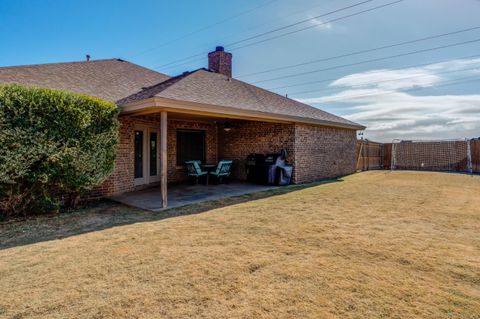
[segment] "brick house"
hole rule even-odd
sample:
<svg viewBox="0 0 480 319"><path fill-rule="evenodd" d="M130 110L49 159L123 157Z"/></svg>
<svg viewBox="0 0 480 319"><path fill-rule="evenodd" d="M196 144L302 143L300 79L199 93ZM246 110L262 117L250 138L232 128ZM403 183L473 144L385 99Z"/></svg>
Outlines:
<svg viewBox="0 0 480 319"><path fill-rule="evenodd" d="M119 59L9 67L0 67L0 83L16 83L67 90L95 96L116 102L121 109L120 118L120 134L115 169L112 175L90 195L100 197L132 191L159 183L163 207L167 202L167 183L179 183L187 178L184 165L185 159L194 157L209 163L215 163L220 159L234 159L233 178L245 179L244 160L249 153L275 153L285 147L288 152L288 161L294 165L293 183L301 183L350 174L355 171L355 157L356 131L365 128L360 125L313 107L232 78L232 55L219 47L208 55L209 69L200 69L173 77L168 76Z"/></svg>

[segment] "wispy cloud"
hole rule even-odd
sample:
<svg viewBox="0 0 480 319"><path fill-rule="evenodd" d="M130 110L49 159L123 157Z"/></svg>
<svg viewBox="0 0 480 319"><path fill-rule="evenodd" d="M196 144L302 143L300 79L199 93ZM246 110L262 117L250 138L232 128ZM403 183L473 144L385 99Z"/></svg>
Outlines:
<svg viewBox="0 0 480 319"><path fill-rule="evenodd" d="M431 64L426 66L401 69L382 69L353 74L344 77L331 83L330 87L373 87L381 89L395 90L406 89L414 87L427 87L432 86L446 79L456 71L464 70L464 72L479 72L480 64L480 58L475 59L463 59L453 60L446 62Z"/></svg>
<svg viewBox="0 0 480 319"><path fill-rule="evenodd" d="M322 19L318 18L314 18L314 17L310 15L306 18L311 19L309 24L314 25L318 27L315 29L322 30L331 30L333 27L334 26L330 23L325 23Z"/></svg>
<svg viewBox="0 0 480 319"><path fill-rule="evenodd" d="M329 87L341 89L337 93L325 96L301 99L304 103L314 104L318 103L329 104L334 102L345 104L346 118L367 126L366 137L382 141L389 141L396 138L412 139L429 138L427 139L469 137L480 136L480 94L466 95L414 95L405 91L417 87L432 87L445 81L454 79L459 74L453 74L453 71L462 70L461 74L479 74L480 59L464 59L429 65L424 67L395 70L383 69L348 75L331 83Z"/></svg>
<svg viewBox="0 0 480 319"><path fill-rule="evenodd" d="M390 90L410 88L418 86L419 87L424 87L431 86L442 81L442 77L437 75L432 71L421 69L406 69L404 70L379 70L355 74L350 75L337 80L330 84L331 87L375 87L381 89L386 89ZM393 81L392 79L397 79Z"/></svg>

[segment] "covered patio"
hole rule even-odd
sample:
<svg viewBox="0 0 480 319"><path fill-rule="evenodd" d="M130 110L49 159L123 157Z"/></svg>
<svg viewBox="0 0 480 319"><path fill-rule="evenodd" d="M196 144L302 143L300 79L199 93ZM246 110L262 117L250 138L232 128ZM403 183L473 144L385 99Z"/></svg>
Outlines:
<svg viewBox="0 0 480 319"><path fill-rule="evenodd" d="M113 177L105 183L105 192L112 198L130 205L152 210L158 210L208 200L240 195L270 188L264 186L234 183L222 186L200 185L192 188L186 184L192 175L190 163L195 162L201 166L195 167L196 178L222 173L220 164L226 161L231 164L227 178L237 181L255 180L262 184L275 184L276 177L269 180L249 178L246 160L248 156L278 154L285 149L286 164L291 168L287 183L299 183L343 175L354 170L356 131L358 125L314 108L236 80L224 74L201 69L192 72L188 72L142 90L117 102L121 106L118 150ZM214 171L207 171L208 165Z"/></svg>
<svg viewBox="0 0 480 319"><path fill-rule="evenodd" d="M244 195L276 188L279 186L260 185L237 181L233 181L227 184L211 185L195 184L197 185L184 184L180 184L169 186L168 191L168 208L175 208L207 201L217 200ZM110 197L111 199L126 205L147 210L156 212L168 209L162 205L162 200L159 195L160 191L160 187L156 186L137 191L130 192Z"/></svg>
<svg viewBox="0 0 480 319"><path fill-rule="evenodd" d="M246 183L245 158L252 153L276 153L285 148L292 149L293 124L278 120L254 119L237 115L216 114L195 112L164 111L162 107L155 107L139 112L132 112L126 107L120 118L122 125L120 132L120 145L115 169L114 180L115 191L108 197L114 200L132 206L153 211L182 206L203 201L216 200L271 189L273 186ZM196 178L201 182L197 185L191 185L195 180L188 171L186 163L194 161L199 163L199 170L205 174ZM214 174L218 174L220 163L231 162L226 178L215 178ZM215 186L214 182L224 182Z"/></svg>

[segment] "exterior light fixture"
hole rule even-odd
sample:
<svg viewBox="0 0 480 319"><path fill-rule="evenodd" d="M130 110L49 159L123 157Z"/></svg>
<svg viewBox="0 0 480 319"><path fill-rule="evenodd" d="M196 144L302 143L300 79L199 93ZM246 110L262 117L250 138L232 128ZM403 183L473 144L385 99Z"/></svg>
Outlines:
<svg viewBox="0 0 480 319"><path fill-rule="evenodd" d="M229 122L225 122L224 124L224 128L223 128L225 132L228 132L232 130L232 124Z"/></svg>

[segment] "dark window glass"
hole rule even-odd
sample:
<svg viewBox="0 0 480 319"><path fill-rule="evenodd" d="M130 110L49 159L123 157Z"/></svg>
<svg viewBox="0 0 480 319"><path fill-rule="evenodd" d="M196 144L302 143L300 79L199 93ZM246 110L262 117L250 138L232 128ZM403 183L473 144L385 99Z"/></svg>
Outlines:
<svg viewBox="0 0 480 319"><path fill-rule="evenodd" d="M135 131L134 152L134 177L137 178L142 178L143 176L143 131Z"/></svg>
<svg viewBox="0 0 480 319"><path fill-rule="evenodd" d="M205 160L205 131L189 130L177 130L177 165L185 165L185 161L194 160L201 160L203 163Z"/></svg>
<svg viewBox="0 0 480 319"><path fill-rule="evenodd" d="M157 133L155 132L151 132L150 135L150 144L149 142L150 148L150 176L156 176L157 174Z"/></svg>

